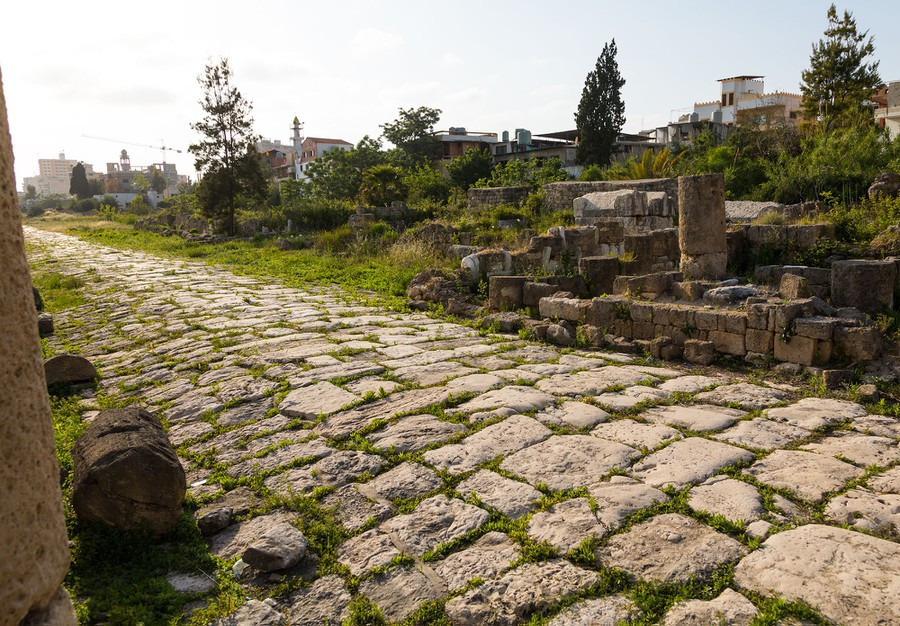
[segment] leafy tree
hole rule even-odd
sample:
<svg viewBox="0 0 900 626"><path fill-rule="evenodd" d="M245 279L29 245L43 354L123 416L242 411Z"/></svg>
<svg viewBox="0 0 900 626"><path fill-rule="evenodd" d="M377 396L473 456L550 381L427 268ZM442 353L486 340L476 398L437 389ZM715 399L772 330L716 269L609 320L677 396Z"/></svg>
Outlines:
<svg viewBox="0 0 900 626"><path fill-rule="evenodd" d="M373 166L363 172L363 178L360 190L360 196L362 201L371 206L387 206L395 201L405 199L407 191L403 182L404 172L401 168L391 165L383 164Z"/></svg>
<svg viewBox="0 0 900 626"><path fill-rule="evenodd" d="M150 169L150 178L149 180L150 186L156 193L163 194L168 186L168 182L162 172L158 168L152 167Z"/></svg>
<svg viewBox="0 0 900 626"><path fill-rule="evenodd" d="M480 187L528 186L537 189L546 184L552 182L567 180L568 175L558 158L542 159L532 158L528 161L516 159L497 164L492 171L490 178L480 179L475 186Z"/></svg>
<svg viewBox="0 0 900 626"><path fill-rule="evenodd" d="M579 143L576 150L576 162L585 165L595 164L604 165L609 164L615 145L615 141L625 121L625 106L621 96L621 90L625 83L619 72L616 59L617 49L614 38L609 44L605 44L594 70L587 75L580 102L575 116L576 126L579 132Z"/></svg>
<svg viewBox="0 0 900 626"><path fill-rule="evenodd" d="M150 182L144 174L140 172L137 172L134 177L132 181L132 186L137 189L140 194L146 193L150 188Z"/></svg>
<svg viewBox="0 0 900 626"><path fill-rule="evenodd" d="M37 194L36 189L34 185L28 184L26 187L26 191L24 197L27 200L29 200L37 198Z"/></svg>
<svg viewBox="0 0 900 626"><path fill-rule="evenodd" d="M90 190L91 196L101 195L105 193L105 186L103 180L98 178L92 178L88 180L88 185Z"/></svg>
<svg viewBox="0 0 900 626"><path fill-rule="evenodd" d="M878 61L867 61L874 53L873 37L867 37L868 31L859 33L851 13L845 11L840 19L833 3L827 11L828 26L824 32L825 38L813 44L809 69L803 71L801 89L803 114L805 119L823 121L827 126L849 114L858 112L882 83L878 71Z"/></svg>
<svg viewBox="0 0 900 626"><path fill-rule="evenodd" d="M83 164L79 161L73 168L71 175L69 193L76 196L79 199L91 198L91 189L87 179L85 169Z"/></svg>
<svg viewBox="0 0 900 626"><path fill-rule="evenodd" d="M490 177L493 167L493 160L490 152L485 150L478 150L469 148L463 155L452 160L447 166L447 171L453 185L465 191L474 185L480 179Z"/></svg>
<svg viewBox="0 0 900 626"><path fill-rule="evenodd" d="M402 152L401 159L408 166L414 166L435 157L437 144L432 136L434 125L439 121L442 110L426 107L404 109L400 108L398 117L392 122L381 124L383 138L396 146Z"/></svg>
<svg viewBox="0 0 900 626"><path fill-rule="evenodd" d="M320 198L338 200L352 200L358 197L363 178L363 172L371 167L385 163L386 158L379 141L365 135L355 147L349 150L334 149L311 163L307 172L309 179L309 195Z"/></svg>
<svg viewBox="0 0 900 626"><path fill-rule="evenodd" d="M198 80L203 90L203 97L200 102L205 114L203 120L190 124L193 129L201 134L200 141L189 146L189 151L194 155L196 169L203 172L204 177L198 194L204 214L208 217L224 220L224 229L229 234L236 233L235 210L239 196L257 196L260 192L256 175L261 167L250 159L251 151L255 152L256 136L253 132L252 106L231 83L232 73L228 60L223 58L217 63L209 63Z"/></svg>
<svg viewBox="0 0 900 626"><path fill-rule="evenodd" d="M413 203L423 201L431 201L443 204L448 201L451 190L451 183L442 172L429 165L422 165L404 175L404 184L408 190L408 202Z"/></svg>

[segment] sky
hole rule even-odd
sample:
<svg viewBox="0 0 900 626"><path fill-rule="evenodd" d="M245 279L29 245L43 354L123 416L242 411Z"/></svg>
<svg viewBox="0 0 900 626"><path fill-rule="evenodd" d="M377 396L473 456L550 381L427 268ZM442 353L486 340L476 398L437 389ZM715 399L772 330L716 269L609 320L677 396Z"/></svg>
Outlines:
<svg viewBox="0 0 900 626"><path fill-rule="evenodd" d="M6 29L0 40L0 62L14 149L17 180L37 174L39 158L56 158L60 151L101 171L126 148L134 166L173 161L181 174L194 174L193 160L186 147L198 138L189 125L202 117L197 79L206 64L224 56L231 62L234 84L253 105L254 131L264 137L289 142L294 115L304 123L304 135L357 141L365 135L380 136L379 125L396 119L399 108L430 106L443 111L437 130L461 125L471 131L496 132L526 128L537 134L571 129L584 82L606 42L616 39L627 119L625 133L660 126L691 110L693 103L719 99L719 78L748 74L765 76L766 91L799 92L800 74L808 65L812 44L823 36L829 2L818 0L757 0L753 3L577 0L553 3L542 0L458 0L438 3L419 0L302 1L158 0L152 3L8 0L0 10ZM900 80L900 21L897 0L844 0L837 9L852 11L859 29L873 34L882 80Z"/></svg>

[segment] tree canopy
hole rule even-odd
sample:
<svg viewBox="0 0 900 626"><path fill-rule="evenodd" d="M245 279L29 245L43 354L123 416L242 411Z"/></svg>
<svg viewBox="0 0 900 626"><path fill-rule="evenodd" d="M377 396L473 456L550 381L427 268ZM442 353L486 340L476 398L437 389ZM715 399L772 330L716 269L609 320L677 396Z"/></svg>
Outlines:
<svg viewBox="0 0 900 626"><path fill-rule="evenodd" d="M374 166L386 163L386 158L378 140L364 136L355 147L348 150L336 149L330 151L310 164L307 174L310 180L309 185L310 195L326 199L354 199L358 196L363 179L363 172Z"/></svg>
<svg viewBox="0 0 900 626"><path fill-rule="evenodd" d="M447 166L447 171L453 185L465 191L474 185L480 179L490 177L493 169L493 159L490 151L468 148L463 155L452 160Z"/></svg>
<svg viewBox="0 0 900 626"><path fill-rule="evenodd" d="M621 90L625 83L619 71L616 58L617 48L614 38L609 44L605 44L593 70L587 75L575 118L576 126L579 132L579 143L576 150L576 162L585 165L608 165L614 150L616 139L625 121L625 106L621 96Z"/></svg>
<svg viewBox="0 0 900 626"><path fill-rule="evenodd" d="M232 73L228 60L224 58L215 63L208 63L198 80L203 90L203 98L199 101L205 114L202 120L190 126L202 136L198 142L189 146L189 151L195 156L195 167L204 173L198 192L202 211L207 217L224 220L224 230L230 234L235 234L235 209L239 197L246 199L259 198L266 193L266 183L255 146L257 138L253 131L252 106L231 83Z"/></svg>
<svg viewBox="0 0 900 626"><path fill-rule="evenodd" d="M828 26L824 32L824 38L813 44L809 68L803 71L801 88L803 115L806 120L819 120L827 125L860 111L881 84L881 79L878 72L878 61L867 60L874 54L874 43L867 31L859 34L853 15L845 10L840 18L833 3L827 11Z"/></svg>
<svg viewBox="0 0 900 626"><path fill-rule="evenodd" d="M442 110L423 106L416 108L405 109L400 108L398 117L392 122L381 124L383 138L395 145L401 153L399 161L406 166L413 166L431 159L435 154L436 143L431 135L434 131L434 125L439 121Z"/></svg>
<svg viewBox="0 0 900 626"><path fill-rule="evenodd" d="M76 196L79 199L85 199L92 196L91 187L87 179L85 169L83 164L79 161L73 168L71 173L69 193Z"/></svg>

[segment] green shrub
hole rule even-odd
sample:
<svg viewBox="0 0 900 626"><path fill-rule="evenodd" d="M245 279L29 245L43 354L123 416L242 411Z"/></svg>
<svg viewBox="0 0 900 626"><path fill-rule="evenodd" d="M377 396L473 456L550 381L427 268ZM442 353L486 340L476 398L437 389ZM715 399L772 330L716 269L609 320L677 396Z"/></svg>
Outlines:
<svg viewBox="0 0 900 626"><path fill-rule="evenodd" d="M351 248L354 239L354 235L349 225L344 224L332 230L319 233L315 240L315 249L335 255L343 255L348 253Z"/></svg>

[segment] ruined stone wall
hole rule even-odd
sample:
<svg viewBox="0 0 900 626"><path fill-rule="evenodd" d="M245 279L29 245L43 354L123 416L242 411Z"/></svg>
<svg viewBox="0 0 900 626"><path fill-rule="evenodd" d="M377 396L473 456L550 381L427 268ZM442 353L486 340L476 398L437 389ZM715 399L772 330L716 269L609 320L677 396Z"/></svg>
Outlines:
<svg viewBox="0 0 900 626"><path fill-rule="evenodd" d="M505 204L518 204L526 198L531 191L530 187L520 186L514 187L478 188L470 188L467 193L467 197L469 209L476 210L488 208Z"/></svg>
<svg viewBox="0 0 900 626"><path fill-rule="evenodd" d="M0 83L0 284L0 324L4 337L0 350L0 451L0 483L2 490L0 501L0 543L3 547L3 557L0 561L0 624L17 624L29 614L45 609L52 600L58 606L63 605L62 615L54 613L55 624L75 624L75 617L67 594L59 591L69 563L69 556L49 406L37 327L37 316L25 250L13 169L12 147L3 92ZM48 623L45 614L38 622Z"/></svg>
<svg viewBox="0 0 900 626"><path fill-rule="evenodd" d="M545 206L550 210L555 211L572 210L574 199L592 192L615 191L625 189L634 189L644 191L665 191L669 197L677 215L677 180L670 178L649 179L614 181L565 181L546 184L542 188L545 195Z"/></svg>
<svg viewBox="0 0 900 626"><path fill-rule="evenodd" d="M801 225L745 225L731 228L727 234L729 264L736 268L752 268L758 263L770 263L774 260L789 263L797 262L798 253L812 249L824 239L834 239L836 227L832 224L803 224Z"/></svg>

